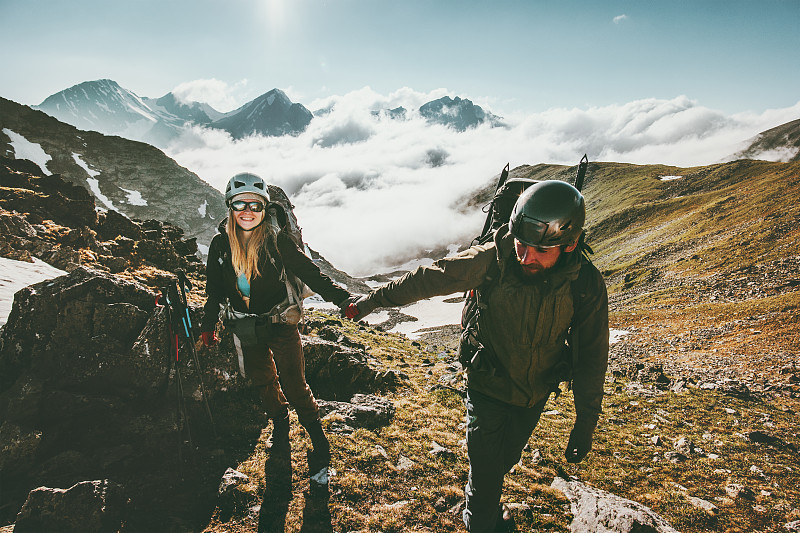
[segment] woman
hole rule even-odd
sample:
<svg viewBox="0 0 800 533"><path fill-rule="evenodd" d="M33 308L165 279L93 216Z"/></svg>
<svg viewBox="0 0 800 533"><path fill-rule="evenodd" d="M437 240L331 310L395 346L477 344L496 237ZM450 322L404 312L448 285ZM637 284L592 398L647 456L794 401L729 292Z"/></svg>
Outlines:
<svg viewBox="0 0 800 533"><path fill-rule="evenodd" d="M210 244L207 263L207 295L200 335L206 347L218 342L215 332L221 305L226 304L225 325L231 327L240 360L240 368L259 393L268 416L273 423L271 452L288 454L290 448L288 408L290 403L295 408L299 421L312 439L314 464L308 471L313 474L328 466L330 459L329 443L322 429L317 403L305 379L305 363L297 325L278 319L276 307L286 302L289 287L283 274L284 269L293 274L328 301L346 306L351 293L334 284L297 246L285 232L276 230L267 218L267 209L270 199L265 182L255 174L242 173L234 176L227 185L225 197L229 211L227 220Z"/></svg>

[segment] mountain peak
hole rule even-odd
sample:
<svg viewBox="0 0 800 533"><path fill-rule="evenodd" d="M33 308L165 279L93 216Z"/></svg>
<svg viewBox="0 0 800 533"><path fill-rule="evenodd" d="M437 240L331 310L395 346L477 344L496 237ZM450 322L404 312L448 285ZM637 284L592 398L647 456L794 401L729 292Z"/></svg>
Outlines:
<svg viewBox="0 0 800 533"><path fill-rule="evenodd" d="M463 99L458 96L454 98L446 96L427 103L420 107L419 113L430 122L441 124L452 127L459 131L464 131L469 128L488 122L493 127L502 125L500 118L490 113L485 112L482 108L468 99Z"/></svg>
<svg viewBox="0 0 800 533"><path fill-rule="evenodd" d="M213 123L212 127L227 130L236 140L254 134L271 136L300 133L307 127L313 117L310 111L301 104L292 102L282 90L274 88Z"/></svg>
<svg viewBox="0 0 800 533"><path fill-rule="evenodd" d="M310 122L313 116L310 111L300 104L292 102L283 90L274 88L232 112L222 113L204 103L183 100L171 92L157 98L142 98L110 79L100 79L81 83L49 96L36 108L63 122L68 123L80 129L96 131L109 135L116 135L164 147L188 125L197 125L225 130L237 139L252 135L274 136L301 133Z"/></svg>
<svg viewBox="0 0 800 533"><path fill-rule="evenodd" d="M292 101L288 97L285 92L277 88L273 88L273 89L263 94L250 103L265 103L269 106L277 105L283 107L288 107L292 105Z"/></svg>

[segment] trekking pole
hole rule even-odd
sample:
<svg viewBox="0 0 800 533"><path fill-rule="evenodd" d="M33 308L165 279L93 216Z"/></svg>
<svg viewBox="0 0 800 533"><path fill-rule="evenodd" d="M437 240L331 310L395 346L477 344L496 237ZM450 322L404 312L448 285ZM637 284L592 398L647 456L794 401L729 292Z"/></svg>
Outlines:
<svg viewBox="0 0 800 533"><path fill-rule="evenodd" d="M202 375L202 370L195 346L196 342L190 316L188 302L186 296L186 287L191 291L192 285L186 276L184 270L178 270L177 272L181 298L181 305L183 312L182 320L184 320L184 328L189 349L196 366L202 395L213 433L215 437L217 436L214 422L208 399L208 395L204 383Z"/></svg>
<svg viewBox="0 0 800 533"><path fill-rule="evenodd" d="M193 442L189 425L184 396L182 375L180 369L179 344L179 336L175 327L177 318L173 312L171 292L169 288L162 288L161 293L156 299L157 306L166 308L168 327L170 338L169 367L171 370L174 366L176 380L177 398L176 424L178 429L178 448L179 468L182 468L183 458L182 450L184 442L183 435L185 431L190 448L193 448ZM162 298L166 305L161 303Z"/></svg>

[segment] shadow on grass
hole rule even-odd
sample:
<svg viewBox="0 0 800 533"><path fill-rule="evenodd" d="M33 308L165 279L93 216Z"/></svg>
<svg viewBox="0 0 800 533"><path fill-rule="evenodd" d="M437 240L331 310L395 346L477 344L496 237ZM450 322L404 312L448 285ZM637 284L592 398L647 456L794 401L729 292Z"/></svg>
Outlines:
<svg viewBox="0 0 800 533"><path fill-rule="evenodd" d="M329 489L327 485L321 485L311 482L311 487L305 492L305 505L303 511L303 525L299 533L333 533L332 520L329 507L330 495Z"/></svg>
<svg viewBox="0 0 800 533"><path fill-rule="evenodd" d="M290 502L292 498L292 473L291 458L288 453L282 454L269 454L264 466L265 480L265 489L263 494L258 526L258 533L283 533L285 529L286 519Z"/></svg>

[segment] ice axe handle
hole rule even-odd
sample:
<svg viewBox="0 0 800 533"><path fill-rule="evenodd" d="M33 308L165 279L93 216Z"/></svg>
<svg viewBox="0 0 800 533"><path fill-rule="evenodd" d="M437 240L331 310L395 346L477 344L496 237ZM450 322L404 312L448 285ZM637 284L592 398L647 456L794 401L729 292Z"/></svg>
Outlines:
<svg viewBox="0 0 800 533"><path fill-rule="evenodd" d="M580 161L577 171L575 182L575 188L579 191L581 191L584 184L584 180L588 164L588 158L585 153L583 157Z"/></svg>

